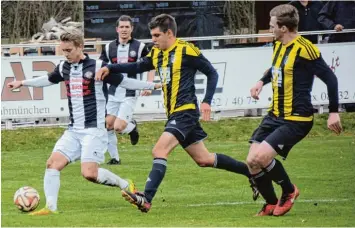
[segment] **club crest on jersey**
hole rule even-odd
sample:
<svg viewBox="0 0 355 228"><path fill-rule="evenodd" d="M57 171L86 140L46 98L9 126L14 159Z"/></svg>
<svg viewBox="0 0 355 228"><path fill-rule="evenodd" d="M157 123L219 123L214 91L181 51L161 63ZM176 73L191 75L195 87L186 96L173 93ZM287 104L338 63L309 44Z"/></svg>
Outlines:
<svg viewBox="0 0 355 228"><path fill-rule="evenodd" d="M88 79L92 79L93 77L93 73L90 71L89 71L85 73L84 76L84 77Z"/></svg>
<svg viewBox="0 0 355 228"><path fill-rule="evenodd" d="M131 52L130 50L129 56L134 58L134 56L135 58L137 54L133 49Z"/></svg>

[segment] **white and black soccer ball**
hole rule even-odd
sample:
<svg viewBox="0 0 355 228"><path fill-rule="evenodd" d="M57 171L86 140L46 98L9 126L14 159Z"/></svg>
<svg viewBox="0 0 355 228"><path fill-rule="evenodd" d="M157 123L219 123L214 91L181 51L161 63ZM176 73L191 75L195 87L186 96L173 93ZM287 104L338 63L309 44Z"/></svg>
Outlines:
<svg viewBox="0 0 355 228"><path fill-rule="evenodd" d="M21 187L21 188L17 190L14 196L14 202L18 209L24 212L29 212L35 210L39 204L40 200L40 196L37 190L29 186L24 186L26 187Z"/></svg>

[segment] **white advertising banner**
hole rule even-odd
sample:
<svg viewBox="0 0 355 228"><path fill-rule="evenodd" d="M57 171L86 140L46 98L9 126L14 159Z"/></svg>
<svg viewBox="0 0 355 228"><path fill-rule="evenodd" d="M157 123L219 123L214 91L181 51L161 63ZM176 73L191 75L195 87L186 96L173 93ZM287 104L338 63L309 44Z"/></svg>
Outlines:
<svg viewBox="0 0 355 228"><path fill-rule="evenodd" d="M33 56L29 57L2 57L1 68L1 111L2 119L17 118L62 117L68 116L68 107L65 88L64 84L55 85L43 88L31 88L23 87L17 90L12 91L6 87L6 84L14 80L22 80L45 75L53 70L58 63L65 58L59 56ZM264 71L271 66L272 47L259 47L257 48L249 48L206 50L202 51L206 58L210 60L217 71L219 75L217 89L212 102L212 106L214 110L227 110L240 109L263 108L268 107L271 101L272 93L270 85L265 86L260 96L260 100L256 101L250 97L250 88L261 78ZM346 43L342 44L327 44L319 45L323 57L327 63L335 73L338 78L340 103L355 103L355 78L354 63L355 43ZM140 114L149 113L164 113L162 91L154 91L152 96L146 97L139 97L135 111ZM312 95L312 101L314 105L323 104L328 104L327 88L324 83L316 78L313 88ZM201 74L197 74L195 79L196 87L196 93L199 100L203 99L205 92L207 78ZM98 56L90 56L93 58L98 58ZM155 80L160 80L157 76Z"/></svg>

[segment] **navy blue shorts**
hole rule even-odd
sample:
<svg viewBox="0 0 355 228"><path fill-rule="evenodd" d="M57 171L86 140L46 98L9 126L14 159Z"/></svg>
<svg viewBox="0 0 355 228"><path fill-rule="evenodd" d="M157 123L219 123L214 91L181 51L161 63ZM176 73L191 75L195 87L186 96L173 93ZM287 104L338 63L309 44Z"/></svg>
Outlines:
<svg viewBox="0 0 355 228"><path fill-rule="evenodd" d="M289 152L292 148L295 145L305 137L311 130L313 125L313 121L305 122L307 121L292 121L286 120L277 117L272 114L267 114L264 118L259 126L254 132L249 142L251 143L255 142L260 143L265 140L268 144L272 146L273 148L281 157L286 158Z"/></svg>
<svg viewBox="0 0 355 228"><path fill-rule="evenodd" d="M175 113L171 115L166 123L164 131L173 134L178 140L181 146L185 148L206 138L207 134L202 128L199 122L199 115L198 110L185 110L187 111L182 111Z"/></svg>

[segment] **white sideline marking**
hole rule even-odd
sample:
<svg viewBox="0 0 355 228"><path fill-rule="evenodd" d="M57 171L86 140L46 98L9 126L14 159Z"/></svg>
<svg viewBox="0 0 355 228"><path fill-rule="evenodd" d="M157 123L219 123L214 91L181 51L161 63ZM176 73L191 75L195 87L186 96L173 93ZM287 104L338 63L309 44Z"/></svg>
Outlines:
<svg viewBox="0 0 355 228"><path fill-rule="evenodd" d="M161 207L194 207L213 206L234 205L246 205L257 204L261 204L264 202L260 201L255 202L253 201L238 201L236 202L217 202L213 203L193 204L184 205L172 204L168 204L170 205L165 204L158 206ZM112 212L116 212L113 210L125 210L128 208L133 208L127 204L127 206L106 207L100 208L96 208L92 210L79 209L77 210L70 210L60 211L60 214L67 214L75 212L79 213L82 212L104 211L106 210ZM305 200L296 200L296 202L301 203L313 203L326 202L324 203L341 202L350 201L353 199L311 199ZM2 216L21 215L29 215L26 213L22 213L17 210L16 211L14 207L14 211L2 213Z"/></svg>
<svg viewBox="0 0 355 228"><path fill-rule="evenodd" d="M257 204L261 204L265 203L261 201L256 202L250 201L242 201L238 202L221 202L211 203L193 204L186 205L189 207L196 207L211 206L215 206L234 205L238 205ZM327 202L340 202L349 201L349 199L309 199L307 200L296 200L296 202L301 203L310 203Z"/></svg>

